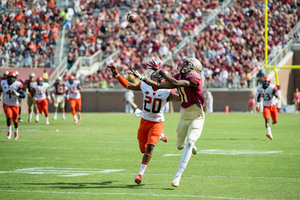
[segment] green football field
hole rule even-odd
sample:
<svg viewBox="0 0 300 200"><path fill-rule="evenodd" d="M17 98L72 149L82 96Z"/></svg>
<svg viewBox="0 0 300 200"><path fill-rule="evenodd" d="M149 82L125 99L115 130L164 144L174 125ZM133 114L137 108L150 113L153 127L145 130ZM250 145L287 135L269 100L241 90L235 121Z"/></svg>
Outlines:
<svg viewBox="0 0 300 200"><path fill-rule="evenodd" d="M178 151L176 147L176 128L179 117L179 113L166 115L165 132L169 139L168 143L158 142L154 150L153 157L144 175L142 185L136 185L133 181L139 170L142 155L139 151L136 134L140 121L132 115L116 113L106 113L89 114L83 113L83 118L78 125L73 125L73 118L68 113L66 121L59 120L53 121L50 114L50 126L44 125L44 117L40 117L40 124L24 122L20 127L19 141L6 140L6 128L4 114L0 114L0 199L89 199L238 199L300 199L300 115L291 115L285 114L279 115L279 124L272 126L273 142L266 138L266 132L263 119L261 114L215 114L207 115L203 132L196 144L198 148L198 155L193 155L185 171L178 188L171 187L171 183L179 165L182 151Z"/></svg>

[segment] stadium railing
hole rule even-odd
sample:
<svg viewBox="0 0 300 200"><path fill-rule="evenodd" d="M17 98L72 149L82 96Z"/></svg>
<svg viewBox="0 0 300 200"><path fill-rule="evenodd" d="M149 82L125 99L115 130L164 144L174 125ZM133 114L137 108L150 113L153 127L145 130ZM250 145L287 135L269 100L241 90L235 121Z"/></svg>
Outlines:
<svg viewBox="0 0 300 200"><path fill-rule="evenodd" d="M80 60L77 65L79 66L75 67L68 71L68 75L72 74L77 68L76 75L77 78L81 76L85 77L94 73L98 70L102 68L106 62L110 60L116 55L120 54L120 50L118 50L111 54L109 56L102 60L101 50L100 50L92 56L90 57L81 57ZM89 62L92 63L88 66L90 67L85 67L81 64L84 62ZM75 62L74 66L76 64Z"/></svg>
<svg viewBox="0 0 300 200"><path fill-rule="evenodd" d="M55 69L51 74L49 78L49 85L51 88L53 84L54 84L58 77L62 76L65 72L67 69L67 58L65 57Z"/></svg>

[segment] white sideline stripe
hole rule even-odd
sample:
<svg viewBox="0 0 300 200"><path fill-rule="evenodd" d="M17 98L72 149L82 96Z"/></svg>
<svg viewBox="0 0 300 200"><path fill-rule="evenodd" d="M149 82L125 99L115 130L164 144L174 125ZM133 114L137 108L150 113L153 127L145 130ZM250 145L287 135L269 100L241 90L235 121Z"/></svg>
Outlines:
<svg viewBox="0 0 300 200"><path fill-rule="evenodd" d="M59 194L70 194L89 195L118 195L137 196L146 196L165 197L175 197L194 198L214 199L223 199L242 200L253 200L258 198L240 198L230 197L212 196L192 195L186 195L166 194L152 194L132 193L117 193L97 192L71 192L51 191L39 191L19 190L0 190L1 192L5 192L28 193L40 193ZM260 197L260 200L270 200L268 199L261 199ZM280 199L271 199L274 200L282 200Z"/></svg>
<svg viewBox="0 0 300 200"><path fill-rule="evenodd" d="M300 180L300 178L294 178L286 177L288 178L282 177L259 177L243 176L222 176L218 175L212 176L196 175L187 175L184 177L188 177L195 178L193 177L208 178L233 178L250 179L264 179L281 180ZM173 177L173 174L148 174L146 175L153 176L168 176ZM137 174L131 173L125 173L128 175L135 175ZM120 173L114 173L117 174L122 174Z"/></svg>
<svg viewBox="0 0 300 200"><path fill-rule="evenodd" d="M240 155L257 154L271 154L284 153L281 151L258 151L240 150L232 150L214 149L209 149L207 150L202 150L197 153L200 154L209 154L226 155ZM183 154L165 154L164 157L175 156L180 156Z"/></svg>

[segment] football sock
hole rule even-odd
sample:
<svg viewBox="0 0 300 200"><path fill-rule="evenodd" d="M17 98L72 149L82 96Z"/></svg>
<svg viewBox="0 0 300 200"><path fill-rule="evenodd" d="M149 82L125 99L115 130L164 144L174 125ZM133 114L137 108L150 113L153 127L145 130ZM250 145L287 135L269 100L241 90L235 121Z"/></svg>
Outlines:
<svg viewBox="0 0 300 200"><path fill-rule="evenodd" d="M18 128L15 128L14 132L17 133L18 133Z"/></svg>
<svg viewBox="0 0 300 200"><path fill-rule="evenodd" d="M29 115L29 119L31 122L32 117L32 113L30 113Z"/></svg>
<svg viewBox="0 0 300 200"><path fill-rule="evenodd" d="M189 140L187 140L185 145L185 149L182 155L181 162L180 162L178 170L176 174L177 176L181 176L186 167L188 163L192 153L192 149L194 145L194 142Z"/></svg>
<svg viewBox="0 0 300 200"><path fill-rule="evenodd" d="M39 114L36 114L36 121L39 121Z"/></svg>
<svg viewBox="0 0 300 200"><path fill-rule="evenodd" d="M54 118L58 117L57 116L57 112L54 113Z"/></svg>
<svg viewBox="0 0 300 200"><path fill-rule="evenodd" d="M162 132L159 139L163 138L165 136L163 132Z"/></svg>
<svg viewBox="0 0 300 200"><path fill-rule="evenodd" d="M50 121L49 120L48 116L47 118L46 116L46 122Z"/></svg>
<svg viewBox="0 0 300 200"><path fill-rule="evenodd" d="M146 163L142 163L140 167L140 169L139 174L143 175L146 169L148 164Z"/></svg>
<svg viewBox="0 0 300 200"><path fill-rule="evenodd" d="M271 134L271 127L267 127L266 130L267 128L267 132Z"/></svg>
<svg viewBox="0 0 300 200"><path fill-rule="evenodd" d="M63 120L65 117L65 113L63 111L62 116Z"/></svg>
<svg viewBox="0 0 300 200"><path fill-rule="evenodd" d="M11 132L11 126L8 126L8 132Z"/></svg>
<svg viewBox="0 0 300 200"><path fill-rule="evenodd" d="M76 120L77 122L77 116L75 115L73 115L75 121Z"/></svg>

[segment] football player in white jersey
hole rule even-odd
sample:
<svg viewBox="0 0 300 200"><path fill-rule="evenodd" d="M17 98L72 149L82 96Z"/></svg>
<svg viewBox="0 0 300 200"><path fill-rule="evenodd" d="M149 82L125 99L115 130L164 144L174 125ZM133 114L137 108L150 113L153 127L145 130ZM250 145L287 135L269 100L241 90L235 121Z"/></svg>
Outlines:
<svg viewBox="0 0 300 200"><path fill-rule="evenodd" d="M66 92L67 96L66 96L69 101L71 109L74 119L74 124L78 124L78 119L80 120L81 120L81 96L80 91L81 93L82 89L80 85L80 81L76 80L73 80L76 78L72 75L70 75L68 79L67 86L67 90ZM76 111L76 109L78 114L78 118L77 120Z"/></svg>
<svg viewBox="0 0 300 200"><path fill-rule="evenodd" d="M278 119L277 112L276 104L279 98L277 92L278 91L276 86L269 83L271 82L269 77L264 77L262 81L262 85L259 85L257 89L257 103L256 110L259 111L259 104L261 100L262 97L263 101L263 116L265 120L265 124L267 131L266 137L267 136L271 141L273 138L271 131L271 128L269 122L271 116L272 118L272 124L273 124L277 123Z"/></svg>
<svg viewBox="0 0 300 200"><path fill-rule="evenodd" d="M142 117L140 122L140 126L138 130L137 138L139 142L139 146L140 150L143 155L142 161L139 172L135 179L135 183L140 184L142 181L142 177L151 159L154 148L156 144L160 137L163 130L164 120L163 109L166 103L171 100L179 101L179 95L175 94L175 90L167 89L162 89L158 90L153 88L145 83L141 81L138 85L131 83L120 75L117 70L115 66L111 65L107 67L112 71L113 75L117 78L121 85L127 89L137 91L142 91L143 95L143 104ZM159 74L153 73L151 76L152 79L156 79L157 82L161 82L162 78Z"/></svg>
<svg viewBox="0 0 300 200"><path fill-rule="evenodd" d="M40 121L39 120L39 114L42 114L44 111L45 116L45 120L47 125L49 125L49 120L48 103L47 99L48 99L50 104L52 103L52 100L50 96L48 91L49 85L48 83L43 82L43 78L41 77L37 77L36 81L37 83L32 86L31 94L37 106L39 112L40 113L36 115L36 122Z"/></svg>
<svg viewBox="0 0 300 200"><path fill-rule="evenodd" d="M3 80L1 81L0 90L0 97L2 92L3 92L3 108L6 115L6 120L8 129L7 138L7 139L11 139L11 121L13 121L15 129L14 132L14 139L17 140L18 138L18 122L19 104L18 97L23 98L25 98L25 94L22 89L24 84L20 83L22 82L16 81L17 76L15 72L10 72L7 77L7 80Z"/></svg>

